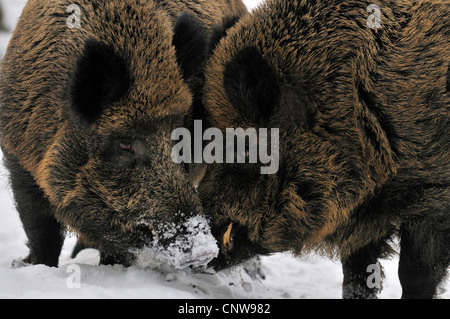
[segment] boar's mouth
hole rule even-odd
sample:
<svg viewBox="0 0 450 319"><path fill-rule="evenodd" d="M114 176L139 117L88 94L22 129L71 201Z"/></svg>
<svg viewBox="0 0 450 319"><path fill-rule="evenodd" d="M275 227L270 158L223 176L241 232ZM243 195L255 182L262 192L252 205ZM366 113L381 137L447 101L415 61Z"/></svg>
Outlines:
<svg viewBox="0 0 450 319"><path fill-rule="evenodd" d="M247 228L236 223L231 222L223 226L215 228L213 232L220 240L220 254L214 259L211 262L208 266L212 267L217 271L219 271L236 266L258 255L267 255L271 252L257 243L253 243L249 238Z"/></svg>
<svg viewBox="0 0 450 319"><path fill-rule="evenodd" d="M135 228L137 233L140 234L142 234L144 237L152 239L157 236L157 233L155 229L152 225L151 223L144 221L140 221L139 223L138 221L136 228Z"/></svg>

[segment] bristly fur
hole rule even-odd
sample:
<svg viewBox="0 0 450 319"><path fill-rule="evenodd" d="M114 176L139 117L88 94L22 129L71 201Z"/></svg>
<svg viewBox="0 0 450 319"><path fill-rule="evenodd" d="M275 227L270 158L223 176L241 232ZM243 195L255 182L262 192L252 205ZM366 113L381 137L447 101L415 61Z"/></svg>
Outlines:
<svg viewBox="0 0 450 319"><path fill-rule="evenodd" d="M128 63L124 58L114 51L114 47L93 39L87 39L81 56L78 60L71 84L70 91L71 108L77 116L89 123L94 122L103 112L106 105L116 102L126 94L130 86L130 71Z"/></svg>
<svg viewBox="0 0 450 319"><path fill-rule="evenodd" d="M188 79L195 75L200 65L205 61L206 47L206 41L204 26L202 26L194 16L188 13L183 13L177 20L174 29L173 43L177 50L177 60L183 71L184 78Z"/></svg>
<svg viewBox="0 0 450 319"><path fill-rule="evenodd" d="M447 92L450 92L450 65L449 65L447 73L447 84L446 86Z"/></svg>
<svg viewBox="0 0 450 319"><path fill-rule="evenodd" d="M240 20L241 16L233 15L234 16L229 16L225 17L221 24L220 24L213 28L211 32L210 33L208 41L207 50L208 55L212 54L213 50L214 50L221 39L225 37L229 29L231 28Z"/></svg>
<svg viewBox="0 0 450 319"><path fill-rule="evenodd" d="M1 143L20 217L27 235L30 252L26 262L57 266L66 226L78 233L81 243L101 250L103 263L119 262L128 265L133 257L130 251L151 243L156 232L165 232L154 225L182 224L185 218L202 212L199 197L184 167L173 163L171 156L171 132L176 128L185 126L191 115L195 87L190 86L196 73L201 71L205 54L199 54L194 61L189 59L199 50L204 51L209 31L229 15L245 15L246 9L241 0L191 0L183 1L161 0L77 0L81 10L81 28L67 28L69 2L65 0L46 1L28 0L1 65L0 80L0 127Z"/></svg>
<svg viewBox="0 0 450 319"><path fill-rule="evenodd" d="M255 47L248 47L239 52L225 67L223 84L229 101L240 114L248 121L248 119L255 120L259 123L262 121L266 122L270 119L274 106L279 104L280 100L280 89L277 76Z"/></svg>
<svg viewBox="0 0 450 319"><path fill-rule="evenodd" d="M203 71L204 63L207 58L206 54L207 46L208 33L204 25L197 20L192 14L185 12L176 21L174 29L173 45L175 46L176 50L177 61L183 72L183 76L190 88L193 95L191 119L187 121L188 127L190 130L194 120L201 117L202 107L201 103L203 79Z"/></svg>
<svg viewBox="0 0 450 319"><path fill-rule="evenodd" d="M204 103L206 120L213 126L221 129L258 127L264 117L267 128L280 128L280 169L276 175L263 176L250 170L248 165L210 164L199 189L204 209L213 218L216 235L220 240L231 223L236 230L233 250L222 247L222 253L215 263L218 268L230 266L256 253L290 251L298 255L314 250L340 257L344 266L344 297L375 297L377 290L369 289L366 282L368 266L392 252L390 243L395 234L401 235L400 275L404 298L432 298L450 263L450 136L448 132L450 98L448 90L450 53L450 7L439 1L374 1L381 9L381 29L371 29L368 25L367 3L359 0L305 1L267 0L264 4L239 21L218 44L205 69Z"/></svg>

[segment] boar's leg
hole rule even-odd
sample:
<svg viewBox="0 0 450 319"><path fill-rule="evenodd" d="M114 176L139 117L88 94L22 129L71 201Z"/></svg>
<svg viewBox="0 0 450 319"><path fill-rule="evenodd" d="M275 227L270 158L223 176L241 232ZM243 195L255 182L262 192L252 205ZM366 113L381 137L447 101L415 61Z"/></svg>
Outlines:
<svg viewBox="0 0 450 319"><path fill-rule="evenodd" d="M431 215L413 220L403 224L400 231L401 241L401 247L399 269L399 276L403 291L402 299L430 299L436 296L438 286L443 280L450 262L450 220L447 210L439 213L435 212Z"/></svg>
<svg viewBox="0 0 450 319"><path fill-rule="evenodd" d="M28 239L28 246L30 250L29 256L23 262L31 264L43 264L52 267L57 267L59 258L64 240L65 236L65 232L63 228L55 219L50 204L30 173L24 170L20 165L15 158L5 155L5 163L10 172L11 185L18 212Z"/></svg>
<svg viewBox="0 0 450 319"><path fill-rule="evenodd" d="M101 251L100 254L100 265L111 266L117 265L121 265L125 267L130 267L132 264L133 258L130 256L123 255L117 254L109 254Z"/></svg>
<svg viewBox="0 0 450 319"><path fill-rule="evenodd" d="M382 272L377 260L381 256L383 248L383 243L369 245L355 252L347 258L342 261L343 272L344 276L343 289L343 299L376 299L381 287ZM378 267L378 271L374 271L370 266ZM378 279L374 277L378 275Z"/></svg>
<svg viewBox="0 0 450 319"><path fill-rule="evenodd" d="M72 259L75 259L81 251L87 249L88 247L79 241L77 241L76 245L73 250L71 256Z"/></svg>

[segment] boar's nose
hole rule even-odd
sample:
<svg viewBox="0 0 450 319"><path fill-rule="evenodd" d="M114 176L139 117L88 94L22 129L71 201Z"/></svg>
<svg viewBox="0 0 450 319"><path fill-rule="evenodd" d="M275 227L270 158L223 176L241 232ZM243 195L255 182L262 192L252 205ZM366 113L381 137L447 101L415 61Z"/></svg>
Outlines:
<svg viewBox="0 0 450 319"><path fill-rule="evenodd" d="M161 222L157 225L154 225L152 229L154 235L152 244L137 255L143 254L151 258L153 262L168 264L178 269L184 269L189 267L196 268L205 268L211 260L217 257L219 253L219 249L216 241L213 236L207 219L200 215L189 215L184 219L180 219L177 223L173 222Z"/></svg>

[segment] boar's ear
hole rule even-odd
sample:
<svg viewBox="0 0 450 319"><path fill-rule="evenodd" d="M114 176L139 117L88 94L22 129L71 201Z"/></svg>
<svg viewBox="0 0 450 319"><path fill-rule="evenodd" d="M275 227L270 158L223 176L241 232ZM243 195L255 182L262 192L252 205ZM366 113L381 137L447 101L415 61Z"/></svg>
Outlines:
<svg viewBox="0 0 450 319"><path fill-rule="evenodd" d="M227 97L237 111L244 117L257 124L262 125L274 124L275 122L279 125L290 123L294 123L301 126L301 128L306 130L311 128L314 124L314 119L316 112L316 105L311 101L306 93L306 89L299 85L294 85L282 83L276 71L255 47L250 47L242 50L226 64L224 74L224 86Z"/></svg>
<svg viewBox="0 0 450 319"><path fill-rule="evenodd" d="M174 29L174 36L172 42L176 49L177 60L182 70L184 79L188 80L197 74L206 58L206 32L202 24L193 16L186 12L181 14L177 20Z"/></svg>
<svg viewBox="0 0 450 319"><path fill-rule="evenodd" d="M233 27L240 19L240 17L238 16L232 15L234 16L228 16L223 19L222 23L214 27L209 35L208 39L207 48L207 54L210 56L220 41L221 39L225 37L229 29Z"/></svg>
<svg viewBox="0 0 450 319"><path fill-rule="evenodd" d="M91 39L86 40L84 49L82 55L77 62L75 71L70 83L70 103L72 114L85 121L89 124L95 121L101 114L108 103L112 103L123 97L128 91L130 84L130 72L129 65L123 57L116 53L112 46L97 40Z"/></svg>
<svg viewBox="0 0 450 319"><path fill-rule="evenodd" d="M223 83L228 99L242 116L257 123L263 123L269 120L274 110L279 104L281 96L281 92L278 77L274 70L255 47L250 47L242 50L226 64Z"/></svg>

